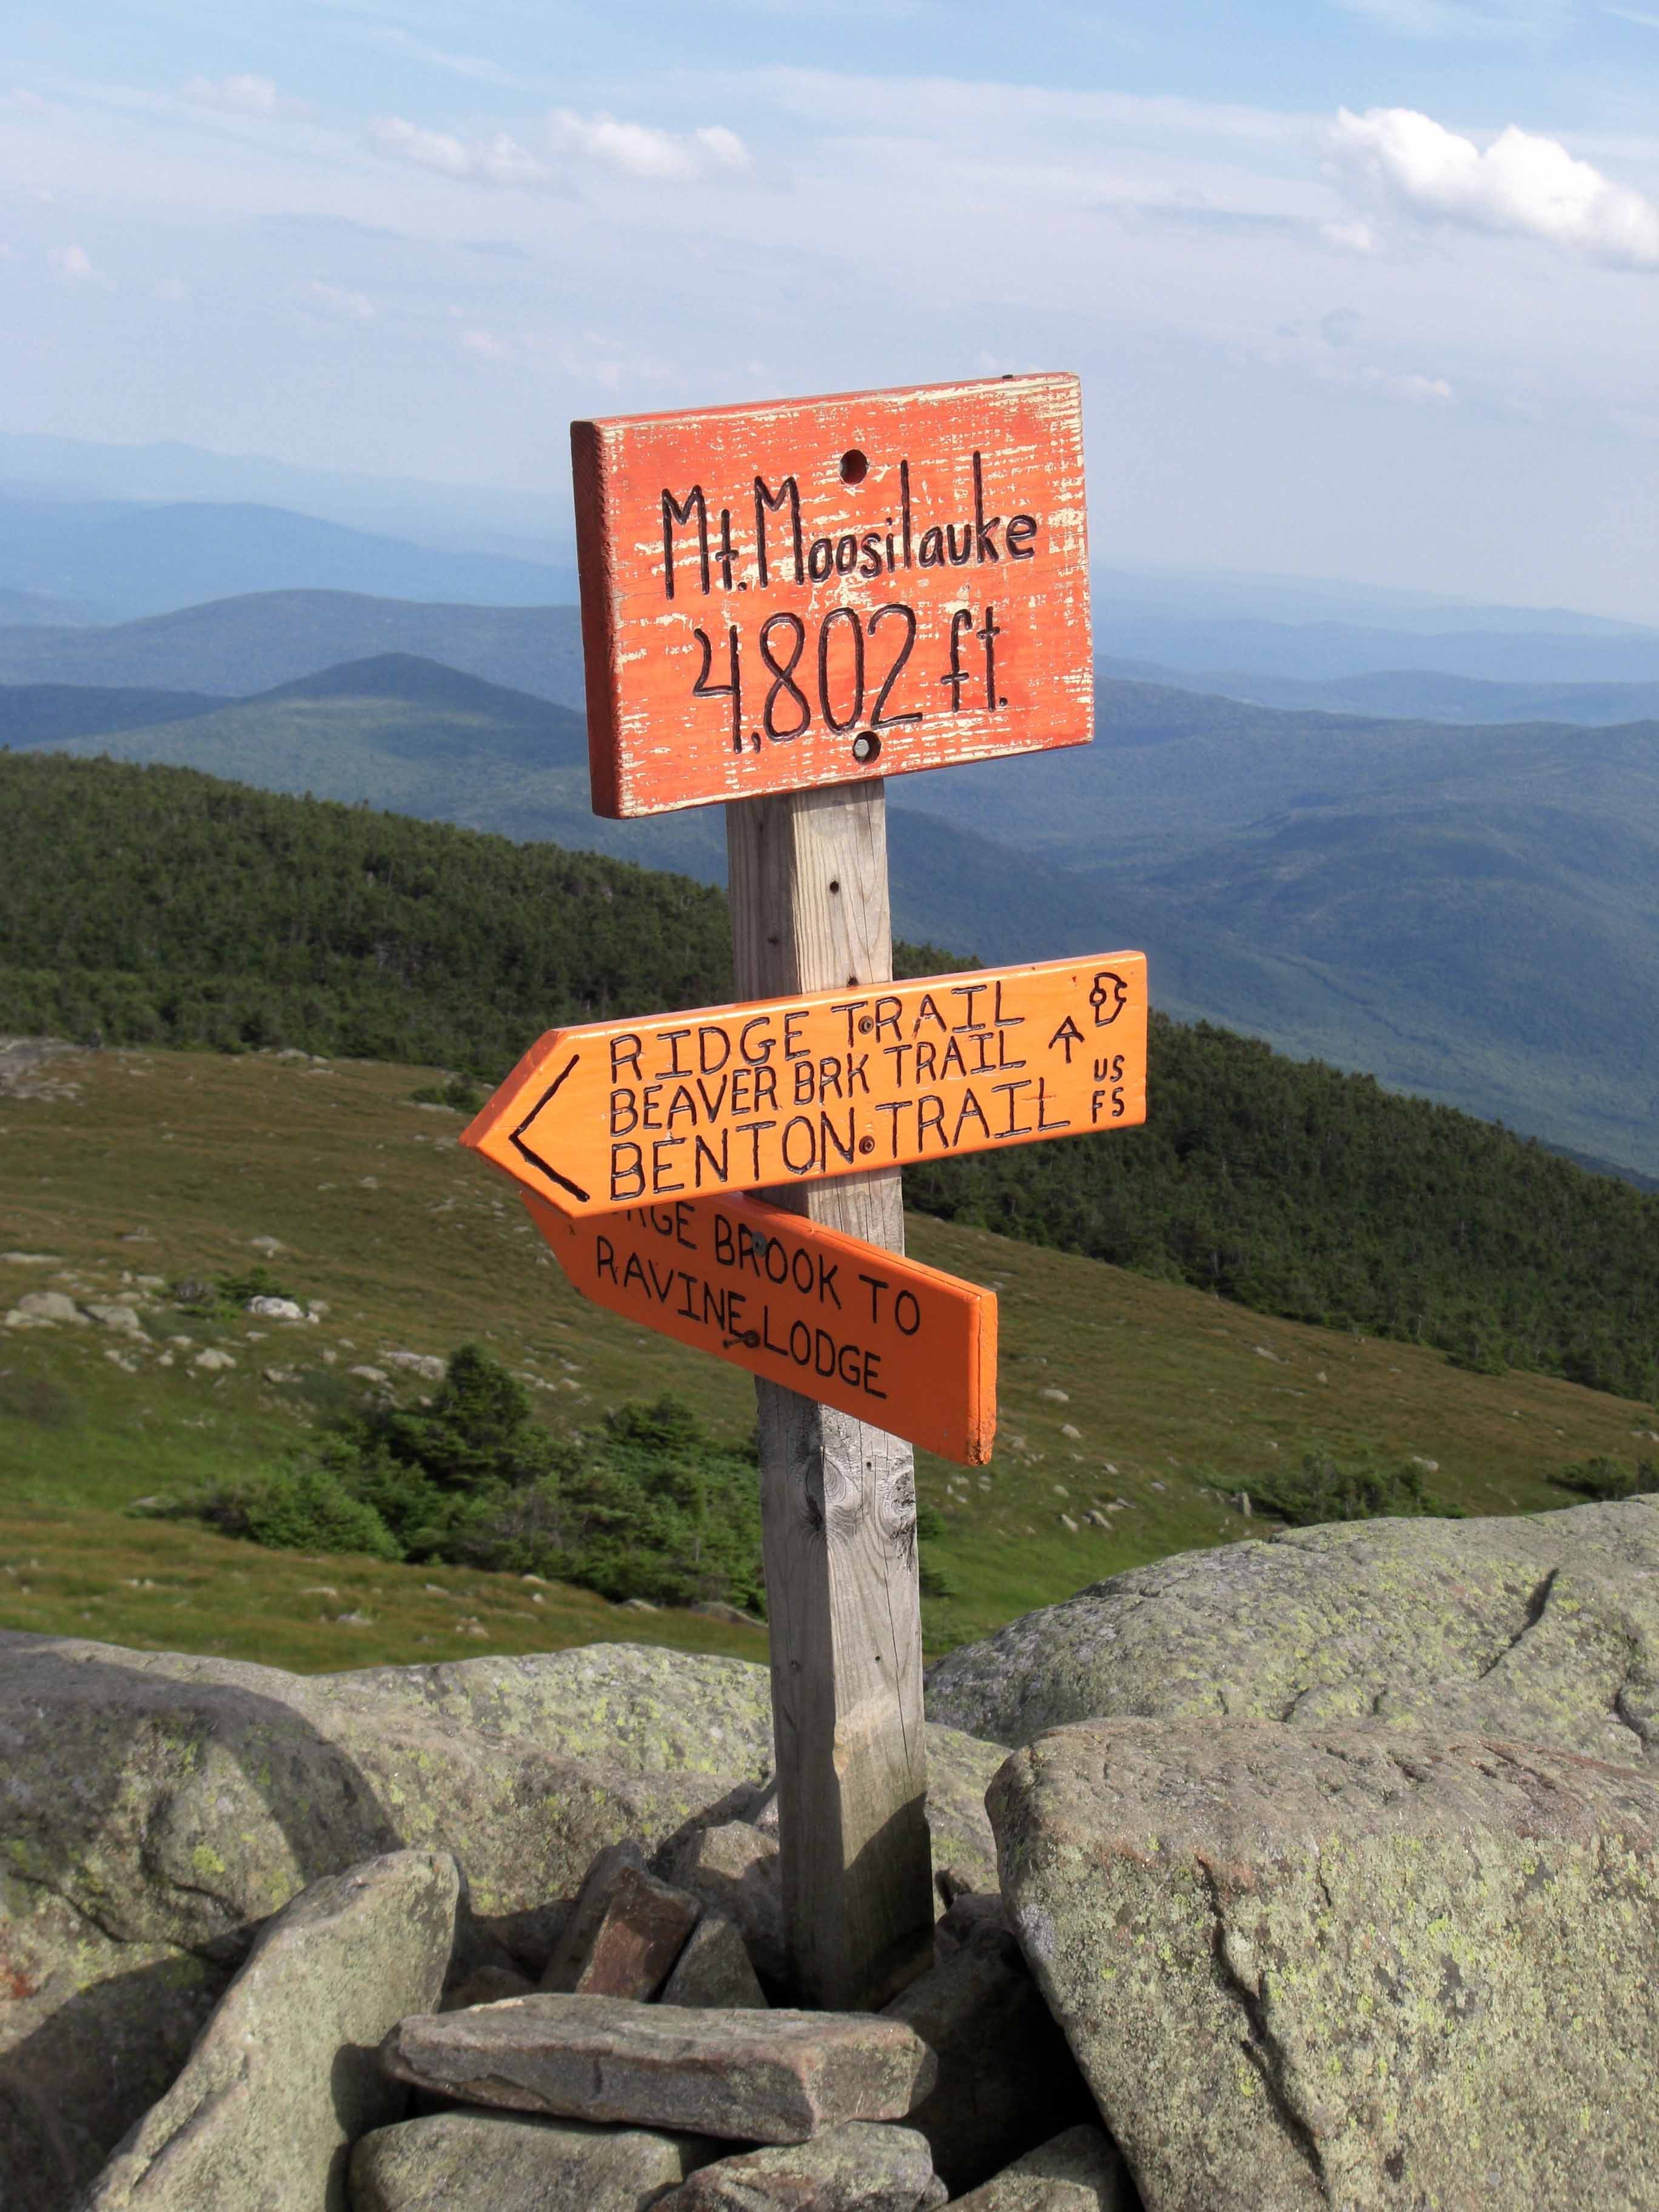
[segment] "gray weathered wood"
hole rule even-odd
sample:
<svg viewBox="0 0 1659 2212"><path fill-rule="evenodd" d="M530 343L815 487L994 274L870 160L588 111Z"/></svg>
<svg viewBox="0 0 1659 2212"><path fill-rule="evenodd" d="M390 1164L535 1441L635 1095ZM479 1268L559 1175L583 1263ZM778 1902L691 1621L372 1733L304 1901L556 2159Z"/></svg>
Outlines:
<svg viewBox="0 0 1659 2212"><path fill-rule="evenodd" d="M842 2008L878 2006L931 1961L932 1903L912 1451L902 1440L765 1381L758 1382L763 1518L786 1919L797 2002ZM728 803L726 817L737 996L749 999L887 981L891 973L884 784L879 781ZM799 1185L769 1195L819 1222L898 1253L903 1249L902 1176L892 1170Z"/></svg>

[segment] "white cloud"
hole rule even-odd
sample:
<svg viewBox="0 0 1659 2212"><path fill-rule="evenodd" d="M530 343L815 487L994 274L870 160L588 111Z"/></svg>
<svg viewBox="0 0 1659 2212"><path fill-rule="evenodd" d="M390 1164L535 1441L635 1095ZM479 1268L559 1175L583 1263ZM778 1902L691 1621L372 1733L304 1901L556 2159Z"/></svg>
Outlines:
<svg viewBox="0 0 1659 2212"><path fill-rule="evenodd" d="M53 249L50 257L54 268L63 281L77 283L102 281L83 247L76 243L62 248Z"/></svg>
<svg viewBox="0 0 1659 2212"><path fill-rule="evenodd" d="M373 302L362 292L319 280L312 280L301 287L301 296L312 306L341 319L362 323L374 321L376 312Z"/></svg>
<svg viewBox="0 0 1659 2212"><path fill-rule="evenodd" d="M194 104L212 107L220 111L254 116L274 116L283 104L274 81L263 76L234 73L214 80L200 75L193 76L181 88L182 97Z"/></svg>
<svg viewBox="0 0 1659 2212"><path fill-rule="evenodd" d="M678 133L618 119L605 112L586 117L563 108L549 116L547 145L553 155L589 163L632 179L655 182L688 182L746 171L751 165L748 150L735 133L718 125ZM369 143L376 152L455 179L506 187L548 185L557 182L556 171L503 131L475 141L425 128L398 116L377 119L368 126Z"/></svg>
<svg viewBox="0 0 1659 2212"><path fill-rule="evenodd" d="M549 118L549 142L554 151L581 158L638 179L665 182L691 181L714 174L739 173L751 167L749 152L737 135L723 126L707 126L683 134L620 120L603 112L587 118L569 109L558 109Z"/></svg>
<svg viewBox="0 0 1659 2212"><path fill-rule="evenodd" d="M470 144L453 134L424 129L399 116L378 119L369 125L369 141L376 152L453 178L504 186L538 185L548 181L550 173L545 166L504 131Z"/></svg>
<svg viewBox="0 0 1659 2212"><path fill-rule="evenodd" d="M179 278L167 278L159 282L152 288L151 297L159 301L170 304L182 303L190 298L189 288Z"/></svg>
<svg viewBox="0 0 1659 2212"><path fill-rule="evenodd" d="M1626 7L1608 4L1603 6L1600 12L1659 33L1659 15Z"/></svg>
<svg viewBox="0 0 1659 2212"><path fill-rule="evenodd" d="M509 356L513 349L509 344L486 329L474 327L461 333L459 342L463 349L478 357L489 360L501 360Z"/></svg>
<svg viewBox="0 0 1659 2212"><path fill-rule="evenodd" d="M1372 366L1361 370L1357 380L1363 386L1384 396L1418 404L1435 404L1453 403L1455 394L1448 380L1413 373L1393 373Z"/></svg>
<svg viewBox="0 0 1659 2212"><path fill-rule="evenodd" d="M1320 234L1326 243L1339 252L1361 256L1373 255L1379 251L1379 241L1372 228L1364 222L1329 222L1320 226Z"/></svg>
<svg viewBox="0 0 1659 2212"><path fill-rule="evenodd" d="M1419 112L1393 107L1356 115L1343 108L1326 141L1338 179L1387 210L1425 222L1448 223L1485 233L1530 237L1606 265L1643 270L1659 268L1659 208L1632 188L1613 182L1556 141L1510 126L1485 149Z"/></svg>
<svg viewBox="0 0 1659 2212"><path fill-rule="evenodd" d="M472 162L467 148L458 137L422 128L398 116L377 119L368 125L368 137L374 149L382 155L459 179L472 175Z"/></svg>

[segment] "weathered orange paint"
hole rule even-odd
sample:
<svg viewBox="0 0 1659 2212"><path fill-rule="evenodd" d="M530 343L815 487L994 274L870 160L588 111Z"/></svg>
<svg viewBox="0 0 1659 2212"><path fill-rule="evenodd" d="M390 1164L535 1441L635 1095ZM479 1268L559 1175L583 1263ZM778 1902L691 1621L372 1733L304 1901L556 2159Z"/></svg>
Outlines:
<svg viewBox="0 0 1659 2212"><path fill-rule="evenodd" d="M1134 1126L1146 1119L1147 990L1146 956L1133 951L866 987L550 1031L532 1048L460 1139L535 1194L578 1215L802 1182L1062 1135Z"/></svg>
<svg viewBox="0 0 1659 2212"><path fill-rule="evenodd" d="M1073 375L1045 374L573 423L572 437L593 808L622 817L1089 741L1092 678L1079 386Z"/></svg>
<svg viewBox="0 0 1659 2212"><path fill-rule="evenodd" d="M993 1293L750 1196L674 1201L580 1220L522 1189L523 1203L559 1265L580 1294L628 1320L828 1404L954 1462L981 1465L990 1459L995 1425L997 1303Z"/></svg>

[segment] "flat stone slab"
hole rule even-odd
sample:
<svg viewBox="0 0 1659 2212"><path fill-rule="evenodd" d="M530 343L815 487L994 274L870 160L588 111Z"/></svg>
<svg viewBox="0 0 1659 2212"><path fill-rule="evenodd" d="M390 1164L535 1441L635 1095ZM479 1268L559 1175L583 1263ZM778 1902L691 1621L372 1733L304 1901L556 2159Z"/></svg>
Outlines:
<svg viewBox="0 0 1659 2212"><path fill-rule="evenodd" d="M975 2190L952 2200L953 2212L1141 2212L1141 2203L1115 2146L1099 2126L1085 2124L1070 2128L1018 2159Z"/></svg>
<svg viewBox="0 0 1659 2212"><path fill-rule="evenodd" d="M623 1999L545 1992L465 2012L408 2017L385 2038L380 2059L393 2077L471 2103L593 2121L619 2122L768 2144L796 2143L842 2120L902 2118L928 2095L938 2076L938 2059L909 2026L877 2015L647 2005Z"/></svg>
<svg viewBox="0 0 1659 2212"><path fill-rule="evenodd" d="M1632 1769L1476 1739L1249 1721L1127 1721L1057 1729L1009 1759L989 1794L1006 1899L1020 1942L1147 2205L1232 2212L1410 2212L1428 2206L1494 2212L1584 2205L1602 2212L1650 2212L1659 2199L1659 1784Z"/></svg>
<svg viewBox="0 0 1659 2212"><path fill-rule="evenodd" d="M350 2192L352 2212L645 2212L720 2148L708 2139L483 2112L450 2111L386 2126L361 2139L351 2155Z"/></svg>
<svg viewBox="0 0 1659 2212"><path fill-rule="evenodd" d="M946 2188L934 2174L927 2141L913 2129L854 2121L833 2128L801 2144L725 2158L702 2167L682 2186L660 2200L657 2212L932 2212L946 2203Z"/></svg>

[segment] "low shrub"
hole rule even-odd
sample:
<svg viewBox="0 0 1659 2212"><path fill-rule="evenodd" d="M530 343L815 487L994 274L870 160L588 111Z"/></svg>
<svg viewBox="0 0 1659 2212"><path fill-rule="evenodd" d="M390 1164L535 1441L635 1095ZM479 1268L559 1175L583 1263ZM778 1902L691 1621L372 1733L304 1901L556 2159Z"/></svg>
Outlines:
<svg viewBox="0 0 1659 2212"><path fill-rule="evenodd" d="M371 1408L340 1419L306 1461L282 1473L219 1486L165 1510L205 1520L225 1533L283 1547L353 1552L544 1576L590 1588L616 1601L638 1595L661 1606L720 1601L764 1616L757 1453L709 1437L690 1410L672 1396L616 1409L597 1431L557 1439L536 1418L526 1390L487 1350L465 1345L450 1357L443 1384L422 1409Z"/></svg>
<svg viewBox="0 0 1659 2212"><path fill-rule="evenodd" d="M1569 1463L1548 1480L1554 1486L1595 1502L1614 1502L1659 1491L1659 1462L1650 1459L1638 1459L1632 1467L1609 1455L1597 1455L1583 1462Z"/></svg>
<svg viewBox="0 0 1659 2212"><path fill-rule="evenodd" d="M353 1495L331 1468L300 1463L279 1470L252 1474L211 1486L175 1503L147 1509L161 1517L199 1519L224 1534L245 1538L269 1547L325 1553L360 1554L392 1561L404 1557L403 1548L371 1504Z"/></svg>
<svg viewBox="0 0 1659 2212"><path fill-rule="evenodd" d="M425 1085L416 1088L410 1095L414 1103L441 1107L470 1115L476 1114L484 1102L483 1093L476 1084L465 1075L451 1074L441 1084Z"/></svg>
<svg viewBox="0 0 1659 2212"><path fill-rule="evenodd" d="M1297 1468L1266 1473L1249 1491L1253 1510L1295 1527L1382 1517L1417 1516L1464 1517L1462 1509L1435 1498L1425 1489L1425 1470L1408 1462L1390 1467L1364 1463L1345 1468L1327 1454L1316 1451L1304 1454Z"/></svg>

